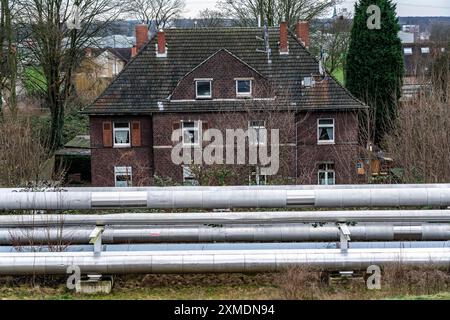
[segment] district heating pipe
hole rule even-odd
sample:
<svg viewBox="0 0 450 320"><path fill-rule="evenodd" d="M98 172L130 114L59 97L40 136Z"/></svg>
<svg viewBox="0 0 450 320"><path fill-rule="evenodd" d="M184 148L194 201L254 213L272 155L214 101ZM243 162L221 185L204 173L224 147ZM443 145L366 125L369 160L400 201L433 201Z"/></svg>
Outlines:
<svg viewBox="0 0 450 320"><path fill-rule="evenodd" d="M450 187L446 185L438 186L425 184L418 187L400 187L380 188L375 185L368 187L354 188L337 188L305 189L301 187L284 186L276 188L243 187L163 188L147 191L110 191L106 192L96 191L89 191L81 192L77 191L37 192L0 192L0 210L14 210L18 209L37 210L55 210L117 208L121 207L140 208L144 207L162 209L189 208L260 208L311 207L387 207L410 206L422 206L445 207L450 206Z"/></svg>
<svg viewBox="0 0 450 320"><path fill-rule="evenodd" d="M260 211L250 212L206 212L184 213L145 213L99 214L45 214L23 215L0 215L0 228L13 227L42 227L55 226L60 227L88 225L177 225L208 224L217 225L240 224L310 223L359 222L450 222L450 210L352 210L348 211L272 211L264 212Z"/></svg>
<svg viewBox="0 0 450 320"><path fill-rule="evenodd" d="M340 231L338 226L334 224L319 226L308 224L290 224L288 225L238 225L217 227L213 226L184 226L160 227L156 226L134 227L123 226L107 227L102 234L102 243L111 244L136 243L225 242L284 242L307 241L340 241ZM351 241L386 241L409 240L450 240L450 224L405 224L401 225L383 224L359 224L349 227ZM0 229L0 245L22 245L60 243L73 244L89 244L90 236L93 229L84 227L78 228L74 227L62 228L51 227L49 228L18 228Z"/></svg>
<svg viewBox="0 0 450 320"><path fill-rule="evenodd" d="M173 273L243 272L271 272L280 271L290 266L308 266L317 267L328 270L364 270L371 265L381 266L391 263L401 263L407 265L430 265L436 268L450 269L450 248L417 248L383 249L348 249L344 251L337 249L303 249L281 250L266 250L172 251L142 251L102 252L98 254L86 252L42 252L0 253L0 275L57 274L67 274L68 266L78 266L83 274Z"/></svg>

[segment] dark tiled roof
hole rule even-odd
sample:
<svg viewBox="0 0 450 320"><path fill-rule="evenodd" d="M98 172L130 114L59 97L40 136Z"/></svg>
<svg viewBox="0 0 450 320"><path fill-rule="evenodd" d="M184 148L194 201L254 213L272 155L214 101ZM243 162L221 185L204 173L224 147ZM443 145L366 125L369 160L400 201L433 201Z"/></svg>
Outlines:
<svg viewBox="0 0 450 320"><path fill-rule="evenodd" d="M131 60L131 48L108 48L108 50L120 58L124 61L127 62Z"/></svg>
<svg viewBox="0 0 450 320"><path fill-rule="evenodd" d="M329 110L362 108L366 107L341 86L337 82L334 78L327 76L323 82L313 88L301 88L302 79L319 73L319 63L296 39L294 35L289 35L289 55L280 55L278 50L279 28L270 28L269 33L272 63L268 64L266 54L258 51L264 49L264 44L259 38L263 37L262 28L228 28L200 29L169 29L165 31L168 50L167 58L156 58L156 40L154 36L124 69L105 91L85 112L93 114L170 112L181 111L197 111L236 110L248 106L249 102L240 100L226 101L204 101L170 102L168 98L180 79L221 48L227 50L269 79L276 91L277 100L266 102L280 108L315 109L325 109Z"/></svg>

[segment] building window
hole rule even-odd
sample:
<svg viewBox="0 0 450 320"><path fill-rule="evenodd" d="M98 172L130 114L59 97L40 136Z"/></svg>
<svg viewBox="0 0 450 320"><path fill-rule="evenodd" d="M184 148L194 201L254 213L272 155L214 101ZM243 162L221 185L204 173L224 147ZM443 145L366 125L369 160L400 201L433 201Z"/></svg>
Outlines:
<svg viewBox="0 0 450 320"><path fill-rule="evenodd" d="M424 54L428 54L430 52L430 48L428 47L422 47L421 49L421 53Z"/></svg>
<svg viewBox="0 0 450 320"><path fill-rule="evenodd" d="M267 183L267 175L264 175L260 173L260 168L258 167L254 167L251 174L249 177L249 185L266 185Z"/></svg>
<svg viewBox="0 0 450 320"><path fill-rule="evenodd" d="M186 146L195 146L199 145L199 125L200 121L183 121L182 124L182 137L183 145Z"/></svg>
<svg viewBox="0 0 450 320"><path fill-rule="evenodd" d="M114 123L114 147L130 147L130 124L128 123Z"/></svg>
<svg viewBox="0 0 450 320"><path fill-rule="evenodd" d="M182 166L183 172L183 183L186 185L198 185L198 181L195 179L195 175L193 174L190 166L188 165L184 165Z"/></svg>
<svg viewBox="0 0 450 320"><path fill-rule="evenodd" d="M334 143L334 133L335 129L334 124L334 119L318 119L318 131L317 129L318 143L321 144L330 144Z"/></svg>
<svg viewBox="0 0 450 320"><path fill-rule="evenodd" d="M262 145L266 144L267 138L267 131L265 127L265 121L261 120L251 120L253 121L249 121L249 129L253 129L254 130L256 134L254 136L250 135L249 134L249 138L250 144L257 145Z"/></svg>
<svg viewBox="0 0 450 320"><path fill-rule="evenodd" d="M334 164L328 163L322 163L324 164L319 164L318 177L318 184L321 185L334 185L335 183L335 177Z"/></svg>
<svg viewBox="0 0 450 320"><path fill-rule="evenodd" d="M406 47L404 49L404 54L407 55L412 55L412 48Z"/></svg>
<svg viewBox="0 0 450 320"><path fill-rule="evenodd" d="M118 187L131 187L132 185L132 168L130 167L114 167L115 181L115 186Z"/></svg>
<svg viewBox="0 0 450 320"><path fill-rule="evenodd" d="M251 79L238 79L240 80L236 80L236 95L239 97L250 97L252 94L252 83Z"/></svg>
<svg viewBox="0 0 450 320"><path fill-rule="evenodd" d="M196 84L196 98L201 98L199 99L206 98L211 98L212 96L212 80L210 79L198 79L200 80L195 80Z"/></svg>

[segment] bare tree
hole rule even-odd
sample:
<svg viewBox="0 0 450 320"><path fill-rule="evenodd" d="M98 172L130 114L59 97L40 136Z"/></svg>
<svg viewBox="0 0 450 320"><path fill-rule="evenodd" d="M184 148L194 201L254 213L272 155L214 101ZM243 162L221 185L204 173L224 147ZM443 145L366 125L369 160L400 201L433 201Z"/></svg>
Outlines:
<svg viewBox="0 0 450 320"><path fill-rule="evenodd" d="M144 23L150 26L153 22L157 29L165 28L171 20L178 17L184 9L185 5L185 0L131 0L127 2L127 11L134 17Z"/></svg>
<svg viewBox="0 0 450 320"><path fill-rule="evenodd" d="M14 37L14 29L12 19L14 7L14 2L7 0L0 0L0 120L3 114L2 107L4 98L2 94L5 89L8 91L7 102L13 118L17 116L16 80L17 78L17 54L16 45Z"/></svg>
<svg viewBox="0 0 450 320"><path fill-rule="evenodd" d="M218 10L205 9L201 11L200 11L199 15L198 26L200 27L211 28L224 27L226 26L225 22L225 18L224 13Z"/></svg>
<svg viewBox="0 0 450 320"><path fill-rule="evenodd" d="M92 39L107 27L113 21L117 18L120 13L119 1L101 0L17 0L21 14L18 18L23 31L27 33L27 40L23 44L25 52L30 56L26 58L37 70L41 70L42 78L36 78L35 81L40 82L45 89L45 102L51 113L50 149L55 149L60 147L65 109L74 93L72 82L72 77L74 69L82 57L85 48L94 44Z"/></svg>
<svg viewBox="0 0 450 320"><path fill-rule="evenodd" d="M328 65L328 70L331 74L337 69L344 68L345 59L345 55L348 49L350 38L350 33L352 21L347 17L341 16L333 21L328 31L330 35L329 41L326 45Z"/></svg>
<svg viewBox="0 0 450 320"><path fill-rule="evenodd" d="M398 166L403 169L402 182L407 183L437 183L450 181L450 136L448 130L450 126L450 111L448 100L450 93L450 61L448 52L439 54L436 58L431 79L427 79L430 86L411 99L406 100L400 107L395 129L386 137L386 144Z"/></svg>
<svg viewBox="0 0 450 320"><path fill-rule="evenodd" d="M325 13L339 1L337 0L220 0L218 6L224 10L225 15L237 20L239 25L246 26L256 26L258 21L267 22L268 26L276 26L284 19L292 28L298 20L310 20L319 17Z"/></svg>

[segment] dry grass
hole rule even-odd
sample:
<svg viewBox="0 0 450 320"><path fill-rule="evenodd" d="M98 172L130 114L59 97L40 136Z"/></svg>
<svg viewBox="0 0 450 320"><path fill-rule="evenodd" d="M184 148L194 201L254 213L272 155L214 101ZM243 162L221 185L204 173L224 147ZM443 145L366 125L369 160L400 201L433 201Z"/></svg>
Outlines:
<svg viewBox="0 0 450 320"><path fill-rule="evenodd" d="M113 292L109 295L81 295L69 290L65 286L66 277L0 277L0 299L164 299L192 299L196 300L215 299L265 299L314 300L329 299L338 300L375 299L450 299L450 275L447 271L435 269L431 266L423 267L409 267L399 264L394 264L383 267L381 282L381 290L368 290L365 281L366 274L356 274L354 278L329 281L329 274L319 269L304 267L289 268L280 273L269 273L247 274L242 273L228 274L156 274L119 276L115 278Z"/></svg>
<svg viewBox="0 0 450 320"><path fill-rule="evenodd" d="M450 289L450 274L448 271L440 270L432 266L412 267L401 264L385 265L382 269L381 290L368 290L366 284L367 274L362 273L357 277L349 279L343 279L333 282L326 281L327 275L321 270L316 268L300 267L289 268L283 273L279 274L278 285L282 299L376 299L399 296L435 295L441 292L448 292Z"/></svg>

